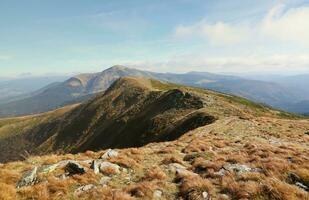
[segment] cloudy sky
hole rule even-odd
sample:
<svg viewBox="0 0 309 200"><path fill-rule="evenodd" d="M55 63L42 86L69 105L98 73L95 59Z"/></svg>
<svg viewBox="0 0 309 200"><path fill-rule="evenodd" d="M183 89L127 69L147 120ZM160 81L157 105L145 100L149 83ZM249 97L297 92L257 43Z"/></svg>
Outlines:
<svg viewBox="0 0 309 200"><path fill-rule="evenodd" d="M0 76L10 76L29 72L33 74L56 73L87 72L101 71L115 64L121 64L154 71L167 72L203 71L233 73L309 73L309 0L156 0L88 0L0 0Z"/></svg>

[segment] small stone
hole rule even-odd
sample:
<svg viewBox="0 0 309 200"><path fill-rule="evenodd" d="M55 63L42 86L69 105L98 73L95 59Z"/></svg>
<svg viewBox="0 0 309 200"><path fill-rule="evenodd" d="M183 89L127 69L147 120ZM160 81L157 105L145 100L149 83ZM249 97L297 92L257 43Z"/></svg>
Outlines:
<svg viewBox="0 0 309 200"><path fill-rule="evenodd" d="M209 196L208 192L204 191L202 194L203 198L206 200L210 199L208 198Z"/></svg>
<svg viewBox="0 0 309 200"><path fill-rule="evenodd" d="M153 193L153 198L156 199L157 198L161 198L163 193L161 190L155 190Z"/></svg>
<svg viewBox="0 0 309 200"><path fill-rule="evenodd" d="M105 185L112 179L110 177L106 176L105 176L100 179L100 183L101 185Z"/></svg>
<svg viewBox="0 0 309 200"><path fill-rule="evenodd" d="M118 152L116 150L108 149L101 157L101 159L106 159L114 157L117 157L118 156Z"/></svg>
<svg viewBox="0 0 309 200"><path fill-rule="evenodd" d="M301 188L306 191L309 191L309 188L305 185L299 182L296 182L295 185L299 187L300 188Z"/></svg>
<svg viewBox="0 0 309 200"><path fill-rule="evenodd" d="M263 171L259 168L252 168L246 165L240 164L227 164L223 166L223 170L224 169L228 171L235 172L238 174L239 174L247 172L259 172Z"/></svg>
<svg viewBox="0 0 309 200"><path fill-rule="evenodd" d="M181 177L195 176L199 176L199 175L191 171L184 169L176 169L176 175L177 175Z"/></svg>
<svg viewBox="0 0 309 200"><path fill-rule="evenodd" d="M76 189L74 193L74 194L78 196L78 195L82 194L82 193L90 190L96 188L96 186L92 184L87 184L89 185L82 186Z"/></svg>
<svg viewBox="0 0 309 200"><path fill-rule="evenodd" d="M70 162L66 165L65 170L65 171L69 173L69 175L80 174L84 174L86 171L84 167L79 164L75 162Z"/></svg>
<svg viewBox="0 0 309 200"><path fill-rule="evenodd" d="M95 174L98 174L100 170L99 171L99 166L96 160L93 160L91 164L90 168L93 169Z"/></svg>
<svg viewBox="0 0 309 200"><path fill-rule="evenodd" d="M34 185L37 178L37 172L38 168L36 166L35 168L25 173L21 180L17 183L16 187L19 188L26 186Z"/></svg>

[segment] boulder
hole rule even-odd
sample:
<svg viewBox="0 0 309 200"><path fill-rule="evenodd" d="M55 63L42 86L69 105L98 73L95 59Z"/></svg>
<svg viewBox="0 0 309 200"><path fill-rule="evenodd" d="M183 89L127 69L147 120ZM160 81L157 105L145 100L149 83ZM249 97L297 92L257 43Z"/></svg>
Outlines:
<svg viewBox="0 0 309 200"><path fill-rule="evenodd" d="M116 157L118 156L118 152L115 150L109 149L101 156L102 157L100 158L105 160L109 158Z"/></svg>
<svg viewBox="0 0 309 200"><path fill-rule="evenodd" d="M25 173L19 182L17 183L16 187L19 188L26 186L34 185L37 178L37 172L38 168L36 167L33 168L33 169Z"/></svg>
<svg viewBox="0 0 309 200"><path fill-rule="evenodd" d="M65 167L65 171L69 173L69 175L80 174L84 174L86 172L85 168L76 162L74 162L70 161Z"/></svg>
<svg viewBox="0 0 309 200"><path fill-rule="evenodd" d="M105 168L112 168L115 172L116 174L120 173L120 167L119 165L108 162L101 162L98 164L99 166L100 171L104 171Z"/></svg>

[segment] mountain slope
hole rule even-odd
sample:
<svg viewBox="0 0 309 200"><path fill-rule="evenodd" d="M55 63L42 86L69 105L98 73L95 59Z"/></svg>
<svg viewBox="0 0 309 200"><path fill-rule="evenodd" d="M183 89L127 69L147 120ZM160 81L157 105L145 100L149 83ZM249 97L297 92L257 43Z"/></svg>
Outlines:
<svg viewBox="0 0 309 200"><path fill-rule="evenodd" d="M122 78L117 81L105 92L100 94L88 101L63 115L52 120L48 120L12 136L0 141L0 160L6 160L12 158L6 154L5 148L12 149L12 152L18 152L24 150L35 154L39 153L58 152L79 152L91 149L93 150L114 147L122 147L141 146L150 142L172 140L176 139L188 131L207 124L213 123L219 116L230 115L236 115L245 117L258 114L271 116L282 115L280 111L273 111L267 107L236 97L209 91L182 86L164 83L152 79L132 78ZM7 145L16 141L24 141L24 145L14 146ZM14 158L19 156L15 153ZM243 111L244 107L248 110Z"/></svg>
<svg viewBox="0 0 309 200"><path fill-rule="evenodd" d="M44 156L32 156L23 161L0 164L0 199L101 199L105 200L162 199L202 199L211 200L234 199L285 200L308 199L308 163L309 121L287 113L277 111L239 97L191 87L165 83L149 79L127 77L117 80L107 91L80 105L57 112L46 113L37 124L28 126L27 130L10 130L23 120L19 118L0 119L0 157L9 160L15 149L17 153L24 149L33 154L54 153ZM109 150L89 151L109 147L135 147ZM24 126L28 120L33 121L37 116L27 116ZM76 154L58 155L62 152L80 152ZM4 136L3 129L8 131ZM45 119L49 116L54 118Z"/></svg>
<svg viewBox="0 0 309 200"><path fill-rule="evenodd" d="M97 93L105 90L116 80L120 77L128 76L152 78L164 81L210 89L240 96L259 102L265 103L275 107L277 107L285 109L287 103L294 102L296 98L293 92L289 91L277 84L268 82L248 80L242 78L231 76L226 76L201 72L194 72L183 74L161 73L157 73L138 70L121 66L114 66L100 73L88 74L83 74L73 77L62 83L56 84L36 92L28 98L6 104L0 105L0 116L14 116L37 113L48 111L68 104L72 102L77 103L88 99Z"/></svg>

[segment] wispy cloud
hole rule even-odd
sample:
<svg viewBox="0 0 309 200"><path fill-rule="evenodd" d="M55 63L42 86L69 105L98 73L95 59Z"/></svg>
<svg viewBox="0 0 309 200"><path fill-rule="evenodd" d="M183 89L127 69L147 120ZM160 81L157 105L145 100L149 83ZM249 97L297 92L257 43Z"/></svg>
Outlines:
<svg viewBox="0 0 309 200"><path fill-rule="evenodd" d="M199 37L207 40L210 44L217 45L234 45L240 43L256 41L268 43L271 40L286 42L292 42L303 45L309 45L309 7L304 6L300 7L287 9L285 4L278 4L268 11L266 15L258 22L251 22L251 24L241 20L235 23L231 23L219 21L212 23L209 22L205 19L190 25L179 25L176 27L174 35L178 38L190 38Z"/></svg>
<svg viewBox="0 0 309 200"><path fill-rule="evenodd" d="M272 55L266 56L259 55L237 56L216 56L194 55L181 55L172 57L167 60L163 61L153 61L149 60L147 61L143 60L143 61L126 62L122 63L129 66L133 66L138 68L151 70L158 71L162 71L169 72L171 67L173 67L173 71L177 72L198 71L221 72L227 71L230 72L284 72L309 72L309 55L305 54L276 54Z"/></svg>

